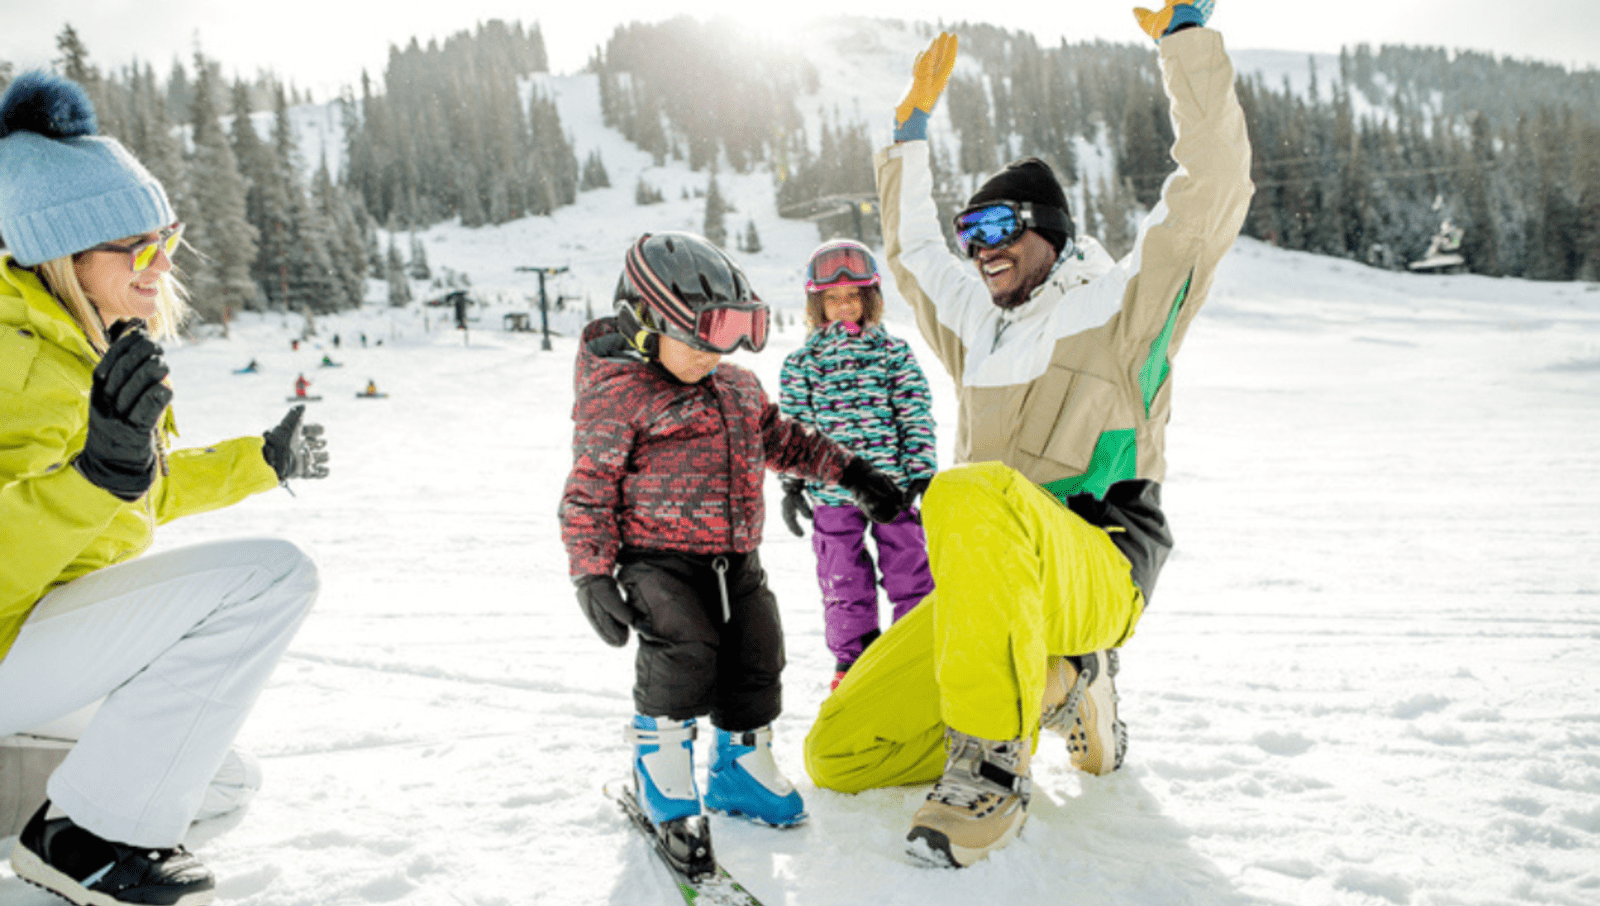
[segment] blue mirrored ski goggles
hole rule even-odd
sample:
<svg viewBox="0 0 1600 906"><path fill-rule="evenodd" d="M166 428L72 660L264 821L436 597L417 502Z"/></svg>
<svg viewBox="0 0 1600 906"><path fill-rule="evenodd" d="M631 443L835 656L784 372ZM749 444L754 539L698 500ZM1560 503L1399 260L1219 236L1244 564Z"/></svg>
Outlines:
<svg viewBox="0 0 1600 906"><path fill-rule="evenodd" d="M956 215L954 221L958 243L963 252L970 257L975 255L979 249L1000 249L1013 245L1027 229L1051 229L1071 236L1071 222L1059 208L1025 202L997 201L969 207Z"/></svg>

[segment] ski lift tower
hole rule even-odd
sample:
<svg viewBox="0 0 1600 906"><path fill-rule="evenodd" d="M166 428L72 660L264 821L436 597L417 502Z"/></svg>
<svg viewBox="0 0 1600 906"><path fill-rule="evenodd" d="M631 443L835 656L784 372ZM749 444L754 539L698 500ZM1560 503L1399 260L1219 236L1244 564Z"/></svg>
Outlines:
<svg viewBox="0 0 1600 906"><path fill-rule="evenodd" d="M552 349L548 325L548 304L546 290L546 276L551 275L559 275L568 271L568 267L519 266L514 269L519 272L533 272L538 273L542 338L541 348L544 352Z"/></svg>

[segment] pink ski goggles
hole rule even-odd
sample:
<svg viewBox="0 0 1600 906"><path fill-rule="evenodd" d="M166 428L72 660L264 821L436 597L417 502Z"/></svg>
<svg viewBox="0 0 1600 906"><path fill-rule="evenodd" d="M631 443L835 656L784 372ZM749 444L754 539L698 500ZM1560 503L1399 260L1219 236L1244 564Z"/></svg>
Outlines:
<svg viewBox="0 0 1600 906"><path fill-rule="evenodd" d="M704 309L698 312L692 345L722 354L732 353L741 345L753 352L759 352L766 343L769 324L769 311L766 305L759 304L728 306Z"/></svg>
<svg viewBox="0 0 1600 906"><path fill-rule="evenodd" d="M865 249L851 245L840 245L817 252L808 264L806 290L809 293L836 286L878 286L881 279L871 255Z"/></svg>

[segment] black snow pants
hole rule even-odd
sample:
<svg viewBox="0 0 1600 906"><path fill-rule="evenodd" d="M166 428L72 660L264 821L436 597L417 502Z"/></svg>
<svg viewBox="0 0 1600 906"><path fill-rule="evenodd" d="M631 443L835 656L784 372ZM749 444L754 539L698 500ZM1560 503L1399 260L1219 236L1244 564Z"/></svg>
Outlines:
<svg viewBox="0 0 1600 906"><path fill-rule="evenodd" d="M777 600L768 587L757 553L704 555L624 547L618 554L618 580L630 604L641 614L634 626L639 638L634 696L637 713L679 720L709 714L715 726L735 733L769 725L781 712L780 674L786 662Z"/></svg>

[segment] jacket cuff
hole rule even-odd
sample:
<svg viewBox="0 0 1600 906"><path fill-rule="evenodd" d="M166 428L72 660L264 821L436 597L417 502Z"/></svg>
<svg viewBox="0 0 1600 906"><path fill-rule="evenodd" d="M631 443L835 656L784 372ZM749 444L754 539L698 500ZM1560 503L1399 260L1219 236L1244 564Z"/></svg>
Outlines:
<svg viewBox="0 0 1600 906"><path fill-rule="evenodd" d="M896 124L893 137L896 143L915 140L925 140L927 136L927 125L929 118L929 113L920 109L914 109L905 122Z"/></svg>

